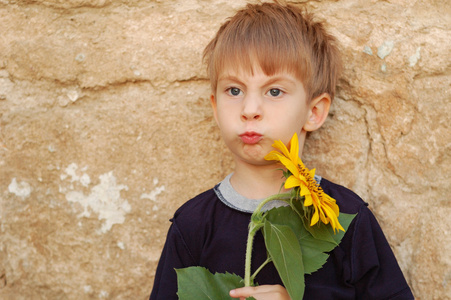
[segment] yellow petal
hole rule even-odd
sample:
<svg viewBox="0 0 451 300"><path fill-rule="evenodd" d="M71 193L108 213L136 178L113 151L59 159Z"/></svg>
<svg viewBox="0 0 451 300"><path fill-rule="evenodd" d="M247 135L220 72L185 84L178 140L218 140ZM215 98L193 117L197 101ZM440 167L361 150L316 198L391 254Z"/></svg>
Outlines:
<svg viewBox="0 0 451 300"><path fill-rule="evenodd" d="M308 195L305 195L304 204L304 206L311 206L313 203L312 198L310 194L306 194Z"/></svg>
<svg viewBox="0 0 451 300"><path fill-rule="evenodd" d="M312 217L310 225L311 226L315 225L319 220L319 217L318 212L315 208L315 212Z"/></svg>
<svg viewBox="0 0 451 300"><path fill-rule="evenodd" d="M294 176L299 177L299 170L297 166L292 161L285 157L281 155L278 155L278 157L280 161Z"/></svg>
<svg viewBox="0 0 451 300"><path fill-rule="evenodd" d="M301 158L298 158L298 163L302 169L307 169L308 170L302 161Z"/></svg>
<svg viewBox="0 0 451 300"><path fill-rule="evenodd" d="M296 177L292 175L285 181L285 185L284 185L286 189L289 189L295 187L300 186L301 183L299 179Z"/></svg>
<svg viewBox="0 0 451 300"><path fill-rule="evenodd" d="M326 218L326 216L324 212L321 208L321 207L318 209L319 211L321 221L325 224L328 224L329 222L328 218Z"/></svg>
<svg viewBox="0 0 451 300"><path fill-rule="evenodd" d="M331 208L335 215L338 216L339 214L339 208L337 204L336 205L336 200L332 198L328 195L324 193L323 195L323 199L324 205L326 205Z"/></svg>
<svg viewBox="0 0 451 300"><path fill-rule="evenodd" d="M280 150L284 156L289 157L290 157L290 154L287 148L283 142L279 140L278 140L274 142L272 146L275 148Z"/></svg>
<svg viewBox="0 0 451 300"><path fill-rule="evenodd" d="M326 214L330 217L335 217L335 218L337 217L335 213L330 206L326 205L324 203L321 205Z"/></svg>
<svg viewBox="0 0 451 300"><path fill-rule="evenodd" d="M340 229L344 231L343 227L341 225L338 220L337 216L330 207L325 206L324 209L331 223L331 225L335 232L336 229Z"/></svg>
<svg viewBox="0 0 451 300"><path fill-rule="evenodd" d="M278 152L273 150L264 157L265 160L271 160L280 161L279 158L280 153Z"/></svg>
<svg viewBox="0 0 451 300"><path fill-rule="evenodd" d="M314 204L318 206L319 204L320 206L321 202L317 194L316 193L312 193L312 199Z"/></svg>
<svg viewBox="0 0 451 300"><path fill-rule="evenodd" d="M341 231L345 232L345 230L339 222L336 223L339 225L336 226L337 230L343 230Z"/></svg>
<svg viewBox="0 0 451 300"><path fill-rule="evenodd" d="M304 182L301 186L300 184L300 195L303 196L309 195L311 199L311 196L312 198L310 190L307 187L307 185L306 187Z"/></svg>
<svg viewBox="0 0 451 300"><path fill-rule="evenodd" d="M297 162L299 158L299 143L297 135L295 132L290 142L290 154L289 156L292 162L297 163Z"/></svg>
<svg viewBox="0 0 451 300"><path fill-rule="evenodd" d="M335 203L331 203L329 206L333 211L336 216L338 217L339 215L339 208L337 204Z"/></svg>

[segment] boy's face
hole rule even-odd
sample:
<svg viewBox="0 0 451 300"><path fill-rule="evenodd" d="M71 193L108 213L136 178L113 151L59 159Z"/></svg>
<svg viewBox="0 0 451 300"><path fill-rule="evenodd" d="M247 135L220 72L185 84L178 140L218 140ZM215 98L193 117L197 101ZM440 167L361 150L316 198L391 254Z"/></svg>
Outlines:
<svg viewBox="0 0 451 300"><path fill-rule="evenodd" d="M253 74L241 71L237 72L229 69L219 74L217 88L211 99L215 118L220 129L224 141L231 151L237 164L268 165L274 163L264 160L264 156L271 151L274 140L280 140L287 144L295 132L299 135L300 151L302 151L306 133L304 126L311 114L312 110L306 98L306 93L301 81L289 73L280 72L272 76L268 76L259 68L255 68Z"/></svg>

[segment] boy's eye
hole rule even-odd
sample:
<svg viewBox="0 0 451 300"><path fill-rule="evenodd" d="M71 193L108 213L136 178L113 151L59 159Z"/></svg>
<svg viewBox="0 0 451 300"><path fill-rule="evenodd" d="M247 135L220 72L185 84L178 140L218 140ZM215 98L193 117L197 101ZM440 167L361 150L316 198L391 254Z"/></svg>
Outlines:
<svg viewBox="0 0 451 300"><path fill-rule="evenodd" d="M280 89L274 88L272 89L270 89L268 93L272 96L275 97L280 96L282 92Z"/></svg>
<svg viewBox="0 0 451 300"><path fill-rule="evenodd" d="M240 95L241 91L239 88L231 88L230 87L229 92L232 96L236 96Z"/></svg>

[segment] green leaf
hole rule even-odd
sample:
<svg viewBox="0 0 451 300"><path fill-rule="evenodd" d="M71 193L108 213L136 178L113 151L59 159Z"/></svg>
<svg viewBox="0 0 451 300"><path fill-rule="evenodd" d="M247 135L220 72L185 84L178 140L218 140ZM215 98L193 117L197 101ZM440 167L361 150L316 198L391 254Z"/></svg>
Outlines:
<svg viewBox="0 0 451 300"><path fill-rule="evenodd" d="M268 211L266 217L271 223L276 224L289 226L296 236L301 248L302 254L302 259L304 266L304 273L310 274L322 267L327 260L328 254L323 253L330 251L336 247L336 244L327 241L315 239L305 228L299 215L293 211L290 207L280 207Z"/></svg>
<svg viewBox="0 0 451 300"><path fill-rule="evenodd" d="M293 299L302 299L305 290L304 273L304 268L302 260L302 251L296 236L289 226L276 224L273 224L266 219L263 231L266 247L271 258L292 300Z"/></svg>
<svg viewBox="0 0 451 300"><path fill-rule="evenodd" d="M301 218L299 212L289 207L279 207L268 211L265 218L274 224L285 225L289 226L295 234L301 247L304 267L304 271L306 274L310 274L323 266L329 255L325 253L333 250L340 242L345 232L341 231L335 234L334 233L331 227L321 223L321 227L317 226L310 227L312 230L307 231L303 223L304 217ZM347 230L355 215L340 213L339 217L339 221L345 230ZM328 238L324 239L318 239L310 233L315 230L321 230L326 232L319 233L325 237L327 233Z"/></svg>
<svg viewBox="0 0 451 300"><path fill-rule="evenodd" d="M217 273L213 274L205 268L201 267L187 267L189 268L176 269L178 285L178 295L180 300L190 300L194 299L198 300L209 299L217 300L228 299L234 299L229 296L229 291L236 288L244 286L244 281L240 276L228 273Z"/></svg>
<svg viewBox="0 0 451 300"><path fill-rule="evenodd" d="M355 217L358 214L351 214L341 213L341 211L338 217L339 222L345 230L346 231L347 231L352 221ZM339 244L345 233L346 232L340 231L334 234L333 229L329 226L328 230L332 235L335 241Z"/></svg>
<svg viewBox="0 0 451 300"><path fill-rule="evenodd" d="M340 231L334 233L332 227L327 225L323 223L320 223L319 229L318 229L317 225L310 227L313 231L314 230L321 230L321 235L326 236L323 232L327 230L329 233L327 235L335 241L331 243L329 238L326 240L318 239L311 235L300 240L301 248L303 252L304 265L306 274L310 274L314 272L323 266L329 256L329 255L323 252L329 252L333 250L341 241L345 233L346 232ZM356 214L350 215L351 214L340 213L339 218L338 217L340 223L346 231Z"/></svg>

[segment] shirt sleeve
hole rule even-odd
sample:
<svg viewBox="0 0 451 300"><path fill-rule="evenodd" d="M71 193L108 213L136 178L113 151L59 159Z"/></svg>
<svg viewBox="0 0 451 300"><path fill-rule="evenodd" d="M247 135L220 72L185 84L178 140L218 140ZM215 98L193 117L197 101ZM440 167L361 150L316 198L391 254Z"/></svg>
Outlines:
<svg viewBox="0 0 451 300"><path fill-rule="evenodd" d="M153 288L150 296L150 300L177 300L177 278L175 269L182 268L192 265L195 265L194 260L186 244L174 219L173 218L167 237L158 265L156 272Z"/></svg>
<svg viewBox="0 0 451 300"><path fill-rule="evenodd" d="M404 277L390 246L385 237L375 217L369 209L363 205L360 210L355 224L352 244L351 263L352 276L351 281L355 285L356 291L357 299L388 299L395 300L414 299L410 289Z"/></svg>

